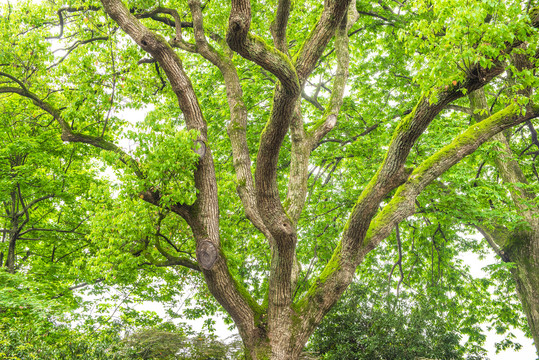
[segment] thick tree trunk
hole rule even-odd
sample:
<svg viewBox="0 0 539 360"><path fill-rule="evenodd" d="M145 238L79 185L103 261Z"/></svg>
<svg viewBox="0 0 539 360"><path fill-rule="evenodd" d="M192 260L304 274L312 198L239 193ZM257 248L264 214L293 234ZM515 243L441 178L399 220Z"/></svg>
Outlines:
<svg viewBox="0 0 539 360"><path fill-rule="evenodd" d="M513 270L513 275L515 279L517 291L527 318L531 333L533 337L536 348L539 356L539 231L529 231L519 234L515 234L515 237L511 239L510 245L505 247L505 250L510 259L517 265Z"/></svg>
<svg viewBox="0 0 539 360"><path fill-rule="evenodd" d="M305 345L301 339L308 339L310 335L304 336L306 334L297 334L294 332L282 329L284 331L278 334L268 335L268 338L260 341L258 345L249 349L248 360L296 360L300 359Z"/></svg>

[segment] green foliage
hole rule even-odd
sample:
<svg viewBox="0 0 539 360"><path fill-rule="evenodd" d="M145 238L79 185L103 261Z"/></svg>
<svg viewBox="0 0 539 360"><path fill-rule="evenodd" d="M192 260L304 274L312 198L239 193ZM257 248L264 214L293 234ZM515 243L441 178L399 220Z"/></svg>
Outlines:
<svg viewBox="0 0 539 360"><path fill-rule="evenodd" d="M230 339L227 343L217 340L215 336L202 333L196 334L189 327L158 322L151 327L145 327L140 323L114 322L95 327L85 325L74 327L44 318L24 316L15 316L10 319L2 316L0 324L0 355L1 359L20 360L26 359L45 360L73 360L83 358L95 360L142 360L146 359L191 360L235 360L243 357L243 349L241 341L237 339Z"/></svg>
<svg viewBox="0 0 539 360"><path fill-rule="evenodd" d="M47 319L27 316L20 317L16 316L10 318L2 316L0 320L0 357L4 359L17 360L29 359L44 360L48 359L55 360L74 360L83 357L98 360L112 360L113 358L110 354L111 347L120 340L118 329L112 328L100 331L82 330L76 330L64 324L56 324L52 321Z"/></svg>
<svg viewBox="0 0 539 360"><path fill-rule="evenodd" d="M128 138L134 142L135 149L133 154L140 164L140 170L144 173L144 178L133 177L130 172L127 172L126 191L134 196L149 189L157 189L162 195L160 200L164 208L177 203L190 205L196 200L196 192L193 174L199 157L194 151L196 146L194 142L197 136L196 131L190 131L182 130L178 120L170 119L161 111L156 110L149 113L145 120L135 125L137 131L131 131L127 133Z"/></svg>
<svg viewBox="0 0 539 360"><path fill-rule="evenodd" d="M310 341L310 348L320 354L320 359L394 359L413 360L422 357L426 358L450 360L455 359L464 359L465 350L460 343L461 335L445 318L443 308L434 306L426 299L410 302L406 300L393 303L392 296L378 296L365 285L353 284L340 301L327 316ZM465 357L469 359L483 359L482 352Z"/></svg>

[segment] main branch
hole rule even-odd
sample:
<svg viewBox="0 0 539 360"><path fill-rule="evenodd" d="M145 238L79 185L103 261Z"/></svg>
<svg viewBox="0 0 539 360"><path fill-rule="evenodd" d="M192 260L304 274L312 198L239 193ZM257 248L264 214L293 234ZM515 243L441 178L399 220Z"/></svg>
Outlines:
<svg viewBox="0 0 539 360"><path fill-rule="evenodd" d="M219 229L219 218L216 177L211 150L207 136L207 126L191 83L183 68L181 60L165 39L149 30L133 16L120 0L103 0L102 2L107 13L141 48L151 54L165 72L173 90L177 98L188 128L197 130L199 134L199 141L205 142L206 148L205 154L200 160L195 175L195 185L198 191L198 196L186 220L190 226L197 242L197 254L210 244L215 249L216 259L208 268L204 268L203 272L210 291L221 305L225 308L234 320L246 344L251 344L259 341L262 331L254 321L260 311L259 307L235 280L229 272L226 260L220 246Z"/></svg>

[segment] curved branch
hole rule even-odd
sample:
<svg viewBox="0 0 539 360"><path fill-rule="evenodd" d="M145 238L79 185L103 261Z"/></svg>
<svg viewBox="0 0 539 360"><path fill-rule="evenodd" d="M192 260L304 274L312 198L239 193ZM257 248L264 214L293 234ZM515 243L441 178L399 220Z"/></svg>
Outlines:
<svg viewBox="0 0 539 360"><path fill-rule="evenodd" d="M18 185L19 197L21 200L22 205L23 203L23 209L16 214L15 216L19 217L25 214L28 216L28 210L34 206L36 204L44 200L55 197L55 194L51 194L45 195L39 198L35 199L26 205L24 205L23 199L20 190L20 185Z"/></svg>
<svg viewBox="0 0 539 360"><path fill-rule="evenodd" d="M64 23L63 12L67 12L71 13L85 11L97 11L101 10L101 8L96 6L89 6L87 7L64 7L58 10L57 13L59 19L59 23L60 29L59 35L45 38L48 39L60 39L63 35L64 27Z"/></svg>
<svg viewBox="0 0 539 360"><path fill-rule="evenodd" d="M3 72L0 72L0 76L6 77L11 80L17 83L20 87L25 93L28 93L28 90L22 81L11 75Z"/></svg>
<svg viewBox="0 0 539 360"><path fill-rule="evenodd" d="M317 97L315 96L309 96L303 89L302 92L302 98L309 102L310 103L317 109L323 112L325 111L325 109L318 101Z"/></svg>
<svg viewBox="0 0 539 360"><path fill-rule="evenodd" d="M437 96L433 99L423 96L418 102L412 112L402 119L395 130L384 160L376 173L361 194L349 218L348 225L343 236L344 246L347 252L355 253L364 239L371 220L375 214L380 203L388 193L406 181L408 174L404 166L409 153L412 147L438 113L453 101L464 96L464 94L473 91L482 87L505 70L505 64L497 60L492 67L488 69L482 67L478 64L474 65L464 81L455 85L447 86L442 90L434 88L433 92L437 92ZM514 48L515 44L510 49Z"/></svg>
<svg viewBox="0 0 539 360"><path fill-rule="evenodd" d="M11 87L0 87L0 93L9 93L16 94L29 99L37 106L51 115L57 121L60 126L61 132L61 140L68 142L78 142L83 143L105 150L110 151L118 155L118 160L124 164L134 172L136 176L142 179L144 175L140 169L138 162L134 159L122 149L113 143L106 140L100 137L83 134L72 131L71 127L63 117L61 112L48 103L42 100L36 95L27 90ZM149 190L140 194L140 198L149 203L159 206L160 202L160 195L158 191L153 191ZM171 210L184 218L189 217L189 206L180 204L171 205Z"/></svg>
<svg viewBox="0 0 539 360"><path fill-rule="evenodd" d="M201 272L199 265L195 262L187 258L177 257L172 257L164 261L151 261L142 263L141 265L149 265L159 267L182 266L196 271Z"/></svg>
<svg viewBox="0 0 539 360"><path fill-rule="evenodd" d="M207 136L207 125L199 105L198 100L190 81L183 68L181 60L167 42L160 36L149 30L134 17L120 0L102 0L106 12L139 46L157 60L169 79L172 88L177 98L188 129L196 129L199 133L199 140L206 144L206 155L200 159L195 174L195 185L199 192L196 200L188 214L186 220L191 228L197 242L197 249L209 240L218 251L218 257L212 268L202 270L210 291L218 301L233 318L246 343L258 341L262 331L255 322L255 318L261 310L246 291L238 284L229 271L224 253L220 250L219 219L216 178L212 155Z"/></svg>
<svg viewBox="0 0 539 360"><path fill-rule="evenodd" d="M162 23L169 26L178 29L177 25L179 24L181 28L189 28L193 27L193 22L184 22L180 20L179 16L175 16L174 12L178 14L176 10L162 7L158 7L150 12L137 13L133 10L131 11L137 19L151 18L151 19ZM160 13L172 15L175 20L172 20L166 17L159 16Z"/></svg>
<svg viewBox="0 0 539 360"><path fill-rule="evenodd" d="M84 287L97 284L104 281L103 277L99 279L96 279L93 283L89 283L85 282L69 287L66 290L59 294L55 296L51 297L51 299L55 299L59 298L63 296L69 291L75 290L80 288L84 288Z"/></svg>
<svg viewBox="0 0 539 360"><path fill-rule="evenodd" d="M42 100L34 94L24 88L23 89L10 87L0 87L0 93L13 93L29 99L37 106L51 115L59 123L61 130L61 137L63 141L84 143L106 150L111 151L119 155L119 160L125 164L133 170L137 176L141 177L143 176L136 161L122 149L111 142L105 140L101 137L82 134L72 131L70 126L61 114L61 112L48 103Z"/></svg>
<svg viewBox="0 0 539 360"><path fill-rule="evenodd" d="M162 267L165 266L171 266L178 265L186 267L195 270L199 272L202 270L201 269L197 262L185 257L181 257L172 255L166 251L162 248L159 241L158 236L156 236L155 248L158 250L161 255L167 259L165 262L161 262L153 261L149 262L153 265Z"/></svg>
<svg viewBox="0 0 539 360"><path fill-rule="evenodd" d="M539 116L538 110L529 111L525 114L521 114L521 110L516 104L512 104L479 123L471 126L453 140L450 144L445 146L418 166L412 173L404 185L400 186L390 202L373 220L363 243L365 247L373 247L387 236L387 227L390 223L394 225L397 219L402 219L413 214L415 199L426 186L466 156L474 152L477 148L496 134L510 127Z"/></svg>
<svg viewBox="0 0 539 360"><path fill-rule="evenodd" d="M343 102L343 98L349 73L349 62L348 31L358 19L357 11L355 7L356 0L353 0L350 5L348 17L344 18L336 32L335 45L335 49L337 64L337 69L330 98L330 102L322 120L310 131L309 149L314 149L321 139L327 135L335 126L337 122L337 117Z"/></svg>
<svg viewBox="0 0 539 360"><path fill-rule="evenodd" d="M101 37L98 37L80 41L81 40L77 41L67 48L63 49L57 49L63 51L67 50L65 54L56 62L50 65L46 68L47 71L57 66L61 63L68 57L70 53L79 47L79 46L94 42L95 41L105 41L109 39L109 37L105 36Z"/></svg>
<svg viewBox="0 0 539 360"><path fill-rule="evenodd" d="M478 225L473 225L483 236L487 241L496 254L505 262L510 262L511 260L498 244L501 239L505 239L509 238L509 234L503 233L498 232L497 236L493 236L489 230L485 227Z"/></svg>
<svg viewBox="0 0 539 360"><path fill-rule="evenodd" d="M418 166L407 179L404 184L400 185L389 203L370 222L364 239L353 252L342 250L346 245L346 230L343 235L343 239L335 250L332 258L310 290L300 301L297 306L307 314L304 322L305 330L309 333L314 330L309 324L318 323L349 284L352 280L356 268L368 252L375 248L383 239L387 237L398 223L415 212L415 199L426 186L466 156L474 152L478 147L500 131L539 116L539 109L534 109L525 114L521 114L521 109L514 103L480 123L471 126L452 141Z"/></svg>
<svg viewBox="0 0 539 360"><path fill-rule="evenodd" d="M339 25L349 6L351 0L326 0L324 9L319 20L296 56L294 56L297 73L301 83L303 84L313 70L319 58L321 57L326 46L334 35L336 30Z"/></svg>
<svg viewBox="0 0 539 360"><path fill-rule="evenodd" d="M355 0L350 3L350 17L343 17L339 27L336 32L335 49L337 64L337 72L333 80L333 85L329 104L325 112L323 117L313 129L306 133L304 127L299 109L297 109L291 124L292 158L291 162L287 196L285 201L287 214L296 225L305 204L307 188L309 159L312 151L322 138L334 128L337 122L337 117L340 111L343 101L344 92L349 72L349 57L348 38L347 33L357 19L353 12L355 8Z"/></svg>
<svg viewBox="0 0 539 360"><path fill-rule="evenodd" d="M271 25L271 31L274 42L274 46L283 53L288 54L288 47L286 33L287 26L290 13L291 0L279 0L277 7L275 18Z"/></svg>
<svg viewBox="0 0 539 360"><path fill-rule="evenodd" d="M238 74L236 69L230 58L209 44L204 33L202 8L199 0L189 0L189 6L192 14L195 45L181 41L171 41L172 46L177 46L187 51L198 53L218 68L223 76L224 80L231 119L227 127L227 131L231 142L234 169L236 174L237 190L245 210L246 216L268 239L272 237L259 214L256 202L254 184L251 168L251 161L246 137L247 121L247 110L243 100L243 93ZM222 46L227 48L227 44L222 40Z"/></svg>
<svg viewBox="0 0 539 360"><path fill-rule="evenodd" d="M281 51L269 45L261 38L255 35L249 33L251 18L250 0L232 0L232 6L229 19L229 25L226 40L230 48L248 60L252 61L275 75L280 81L287 96L296 97L300 92L300 84L296 70L286 55Z"/></svg>

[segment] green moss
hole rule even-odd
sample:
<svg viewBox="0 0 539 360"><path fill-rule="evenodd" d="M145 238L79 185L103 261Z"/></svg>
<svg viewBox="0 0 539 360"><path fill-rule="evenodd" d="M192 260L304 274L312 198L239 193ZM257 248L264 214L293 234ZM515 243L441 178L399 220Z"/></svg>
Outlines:
<svg viewBox="0 0 539 360"><path fill-rule="evenodd" d="M269 340L267 339L261 340L263 339L261 339L258 345L257 347L256 345L257 360L270 360L271 356L271 350L269 346ZM245 352L245 359L248 360L252 360L252 358L247 348Z"/></svg>
<svg viewBox="0 0 539 360"><path fill-rule="evenodd" d="M232 278L235 284L236 289L245 300L248 304L255 314L255 320L259 320L260 321L265 313L265 311L262 306L261 306L254 300L250 294L246 289L236 278L231 275Z"/></svg>
<svg viewBox="0 0 539 360"><path fill-rule="evenodd" d="M474 143L479 137L487 132L491 128L499 123L504 123L508 118L518 114L520 109L516 104L512 104L484 120L471 126L464 132L458 136L449 144L444 147L424 161L418 168L416 168L410 176L408 181L419 183L425 174L432 169L435 164L445 159L455 155L462 147L464 145Z"/></svg>
<svg viewBox="0 0 539 360"><path fill-rule="evenodd" d="M282 203L283 205L284 210L285 208L285 212L289 208L291 204L291 200L287 197Z"/></svg>
<svg viewBox="0 0 539 360"><path fill-rule="evenodd" d="M492 127L499 123L503 123L509 118L519 113L520 109L516 104L511 104L506 108L498 112L487 119L470 127L463 133L455 138L453 142L449 144L427 159L417 168L413 172L408 179L408 183L412 185L421 183L424 177L435 165L445 159L455 156L462 146L468 143L474 143L481 135L486 133ZM382 228L391 220L391 216L402 204L406 200L406 196L402 194L406 187L401 186L396 192L392 199L372 221L370 225L364 240L364 245L366 245L376 230ZM371 191L374 181L371 181L360 197L358 204ZM377 174L372 180L376 180Z"/></svg>
<svg viewBox="0 0 539 360"><path fill-rule="evenodd" d="M352 209L351 213L352 215L356 213L358 207L367 197L369 195L372 193L374 186L378 181L378 179L381 169L383 165L382 164L378 170L364 189L361 193L353 208ZM346 233L349 227L351 220L353 216L349 216L349 217L343 229L343 233Z"/></svg>
<svg viewBox="0 0 539 360"><path fill-rule="evenodd" d="M247 111L245 104L244 104L241 96L236 96L235 98L240 101L237 101L233 108L234 111L238 110L242 110Z"/></svg>
<svg viewBox="0 0 539 360"><path fill-rule="evenodd" d="M231 123L231 126L229 126L229 131L235 132L236 131L242 131L242 132L246 130L245 126L234 124L236 123Z"/></svg>
<svg viewBox="0 0 539 360"><path fill-rule="evenodd" d="M261 141L264 137L265 132L268 130L268 129L271 123L271 121L273 114L274 109L273 108L273 100L270 105L270 111L268 120L267 120L265 125L261 132L260 137ZM280 89L281 84L279 83L278 82L273 91L272 98L273 99L275 99L276 90L277 92L279 88Z"/></svg>
<svg viewBox="0 0 539 360"><path fill-rule="evenodd" d="M503 246L503 251L508 254L512 261L516 261L520 263L530 262L527 256L518 256L524 252L527 253L527 249L529 245L530 241L530 237L528 233L524 231L519 231L517 230L512 232L510 236L506 240ZM524 264L525 266L528 264Z"/></svg>
<svg viewBox="0 0 539 360"><path fill-rule="evenodd" d="M409 130L412 121L416 114L418 106L422 103L425 98L424 94L419 100L411 112L402 119L401 120L397 126L397 127L394 132L392 141L394 139L402 132Z"/></svg>
<svg viewBox="0 0 539 360"><path fill-rule="evenodd" d="M400 187L395 194L391 200L382 210L379 214L372 219L369 228L365 237L363 241L363 246L367 245L372 237L376 231L388 225L391 220L392 216L398 209L407 199L407 197L400 195L404 188Z"/></svg>
<svg viewBox="0 0 539 360"><path fill-rule="evenodd" d="M333 115L338 116L330 109L328 109L320 119L316 121L315 122L307 131L308 135L311 136L315 133L314 132L324 124L329 116L333 114Z"/></svg>
<svg viewBox="0 0 539 360"><path fill-rule="evenodd" d="M381 166L362 192L352 210L353 215L356 211L357 207L371 194L375 185L378 181L379 176L381 171L385 164L387 160L388 152L386 152L384 159ZM417 109L419 105L423 101L424 97L422 97L413 109L411 113L401 120L398 125L394 132L391 144L399 134L404 131L408 130L413 119L416 113ZM346 232L349 226L352 217L349 218L344 228L344 232ZM366 245L368 236L363 240Z"/></svg>
<svg viewBox="0 0 539 360"><path fill-rule="evenodd" d="M253 34L249 34L248 36L251 41L261 44L268 53L272 53L273 54L279 58L285 63L286 63L289 70L293 71L294 75L295 73L295 78L298 85L299 87L299 82L295 68L292 62L288 57L288 56L279 50L274 47L269 45L264 39L259 36Z"/></svg>
<svg viewBox="0 0 539 360"><path fill-rule="evenodd" d="M342 242L339 242L333 253L332 257L320 275L311 286L305 295L301 299L293 308L298 314L302 314L304 312L309 300L317 295L320 290L320 286L326 282L330 276L340 269L341 264L341 260Z"/></svg>
<svg viewBox="0 0 539 360"><path fill-rule="evenodd" d="M242 180L238 181L237 186L241 187L245 187L246 185L246 179L240 179Z"/></svg>
<svg viewBox="0 0 539 360"><path fill-rule="evenodd" d="M503 110L498 112L487 119L470 127L463 133L455 138L453 142L449 144L427 159L417 168L413 172L408 179L408 183L412 185L421 183L424 177L435 165L445 159L455 156L462 146L468 143L474 143L480 136L488 131L492 126L505 121L510 117L517 114L520 110L517 105L513 104ZM406 200L406 196L401 195L406 187L401 186L396 192L392 199L372 221L370 225L364 240L364 245L367 244L375 231L385 226L391 220L391 216L402 204ZM374 182L372 180L368 187L363 191L358 203L367 195Z"/></svg>
<svg viewBox="0 0 539 360"><path fill-rule="evenodd" d="M332 257L320 275L318 281L320 284L325 283L330 276L337 270L340 268L341 262L341 258L342 244L340 241L338 245L336 248L333 253Z"/></svg>
<svg viewBox="0 0 539 360"><path fill-rule="evenodd" d="M302 323L303 323L301 318L297 313L293 313L291 316L292 326L292 331L293 333L301 327Z"/></svg>
<svg viewBox="0 0 539 360"><path fill-rule="evenodd" d="M263 302L261 306L263 311L266 312L267 312L267 311L269 304L269 297L267 291L266 294L264 297Z"/></svg>

